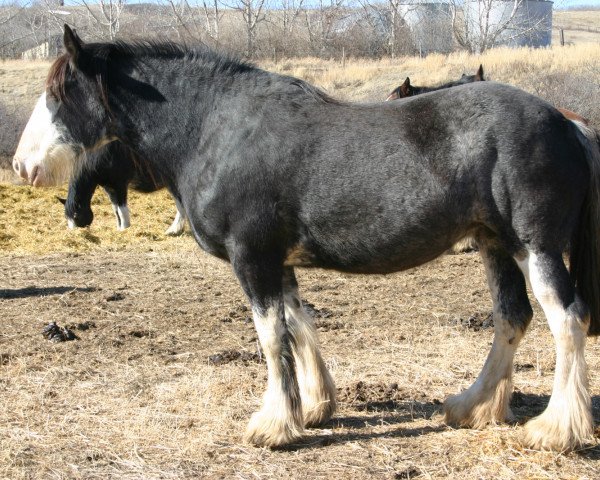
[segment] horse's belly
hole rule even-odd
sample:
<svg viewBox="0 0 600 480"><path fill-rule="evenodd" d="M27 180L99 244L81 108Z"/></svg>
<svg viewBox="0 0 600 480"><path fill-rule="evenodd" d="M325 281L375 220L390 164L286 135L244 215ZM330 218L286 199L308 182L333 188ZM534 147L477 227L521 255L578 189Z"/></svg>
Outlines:
<svg viewBox="0 0 600 480"><path fill-rule="evenodd" d="M415 236L414 231L406 234L395 232L384 234L367 236L355 235L342 235L329 237L323 236L315 236L307 238L288 249L285 261L286 266L311 267L318 267L356 273L389 273L409 269L431 261L444 253L458 240L466 235L467 229L454 229L450 231L443 231L434 229Z"/></svg>

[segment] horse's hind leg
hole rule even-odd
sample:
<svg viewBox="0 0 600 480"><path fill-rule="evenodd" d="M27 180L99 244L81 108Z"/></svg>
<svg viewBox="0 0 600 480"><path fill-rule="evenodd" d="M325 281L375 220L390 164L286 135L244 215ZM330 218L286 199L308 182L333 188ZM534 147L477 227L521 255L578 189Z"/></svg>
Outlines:
<svg viewBox="0 0 600 480"><path fill-rule="evenodd" d="M512 375L514 354L532 317L532 310L527 295L524 277L514 259L502 248L496 245L482 242L480 248L493 301L494 338L491 350L480 374L472 386L461 394L450 397L444 403L445 416L447 423L478 428L486 424L500 422L511 419L512 415L509 406L509 402L512 392Z"/></svg>
<svg viewBox="0 0 600 480"><path fill-rule="evenodd" d="M246 441L259 446L279 447L293 442L303 435L303 423L301 399L296 376L296 370L291 342L291 333L286 322L282 288L283 268L283 260L276 255L266 252L257 252L238 247L232 259L235 272L251 303L255 326L267 362L268 374L267 390L264 395L262 408L252 416L247 428Z"/></svg>
<svg viewBox="0 0 600 480"><path fill-rule="evenodd" d="M562 451L573 449L583 444L591 438L593 427L591 412L591 401L588 389L587 367L584 356L584 350L589 322L589 312L587 306L575 292L572 281L564 264L561 254L536 253L529 251L525 258L519 260L519 265L528 278L533 292L540 304L547 318L556 346L556 363L553 390L548 406L542 414L525 424L525 444L533 448L548 449Z"/></svg>
<svg viewBox="0 0 600 480"><path fill-rule="evenodd" d="M319 351L317 336L313 320L303 308L299 294L297 282L292 268L287 268L284 277L284 299L287 324L292 336L292 347L296 361L297 373L303 409L304 424L308 427L321 425L333 415L336 407L336 392L335 385L327 369Z"/></svg>

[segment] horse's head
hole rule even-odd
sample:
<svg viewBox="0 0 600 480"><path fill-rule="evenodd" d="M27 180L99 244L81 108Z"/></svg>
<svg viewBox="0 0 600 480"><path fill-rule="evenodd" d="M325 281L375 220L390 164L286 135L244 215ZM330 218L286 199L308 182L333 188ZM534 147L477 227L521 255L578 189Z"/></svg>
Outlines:
<svg viewBox="0 0 600 480"><path fill-rule="evenodd" d="M409 77L406 77L405 81L398 87L392 91L386 99L386 101L394 100L411 96L415 95L415 90L413 86L411 86Z"/></svg>
<svg viewBox="0 0 600 480"><path fill-rule="evenodd" d="M474 75L467 75L463 73L460 80L457 82L461 84L476 82L479 81L485 81L483 68L481 63L477 71Z"/></svg>
<svg viewBox="0 0 600 480"><path fill-rule="evenodd" d="M484 73L481 63L477 71L474 75L467 75L463 73L460 79L436 86L428 87L420 87L411 85L409 77L408 76L401 85L392 91L385 101L400 99L442 89L450 88L456 86L479 81L484 81Z"/></svg>
<svg viewBox="0 0 600 480"><path fill-rule="evenodd" d="M13 168L24 180L35 186L47 186L60 183L67 179L77 160L85 150L92 150L113 140L114 135L104 87L107 51L84 44L70 28L65 25L64 42L66 53L57 59L51 67L46 82L46 89L39 99L22 135L13 160Z"/></svg>
<svg viewBox="0 0 600 480"><path fill-rule="evenodd" d="M55 197L65 206L65 216L67 220L67 224L70 229L77 227L81 228L89 226L93 221L94 216L89 201L86 205L79 204L75 205L71 198L66 199L59 197Z"/></svg>

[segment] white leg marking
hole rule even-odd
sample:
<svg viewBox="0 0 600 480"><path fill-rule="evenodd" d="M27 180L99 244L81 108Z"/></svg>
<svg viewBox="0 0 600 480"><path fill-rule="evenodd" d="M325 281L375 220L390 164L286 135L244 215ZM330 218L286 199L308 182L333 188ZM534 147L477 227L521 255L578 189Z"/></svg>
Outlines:
<svg viewBox="0 0 600 480"><path fill-rule="evenodd" d="M117 230L122 230L121 227L121 219L119 209L117 204L113 203L112 204L113 212L114 212L117 224Z"/></svg>
<svg viewBox="0 0 600 480"><path fill-rule="evenodd" d="M286 292L284 297L286 317L288 323L288 327L293 338L294 353L302 403L305 426L311 427L320 425L327 421L334 414L336 407L336 391L334 382L324 363L319 350L317 335L312 318L306 313L296 292Z"/></svg>
<svg viewBox="0 0 600 480"><path fill-rule="evenodd" d="M542 270L538 257L530 251L528 256L518 264L529 278L532 289L546 316L556 344L556 368L552 394L548 406L542 414L528 422L525 427L525 443L534 448L563 451L572 449L582 445L590 440L593 430L593 422L591 414L591 401L588 389L587 367L584 355L587 331L589 323L583 313L583 302L576 296L575 301L565 309L555 289L545 277L548 273Z"/></svg>
<svg viewBox="0 0 600 480"><path fill-rule="evenodd" d="M503 317L499 302L499 291L496 279L490 265L485 261L487 278L493 300L494 338L492 346L482 370L474 383L470 388L458 395L450 397L444 402L445 420L451 424L481 428L487 424L512 420L512 413L509 407L509 403L512 392L512 375L514 354L524 334L520 329L511 326L508 319Z"/></svg>
<svg viewBox="0 0 600 480"><path fill-rule="evenodd" d="M185 216L178 209L175 217L171 225L165 232L166 235L170 235L174 236L182 234L184 230L185 224Z"/></svg>
<svg viewBox="0 0 600 480"><path fill-rule="evenodd" d="M282 348L282 339L285 333L284 328L278 316L276 307L272 307L263 315L255 309L253 309L254 320L257 333L266 358L268 373L267 389L264 395L262 408L253 415L248 425L246 433L246 440L256 445L274 447L288 444L302 437L303 427L301 404L297 404L299 408L294 408L289 393L284 390L284 367L281 360Z"/></svg>
<svg viewBox="0 0 600 480"><path fill-rule="evenodd" d="M76 227L76 225L74 219L70 218L67 218L67 225L69 229L75 229Z"/></svg>
<svg viewBox="0 0 600 480"><path fill-rule="evenodd" d="M116 214L118 218L118 230L124 230L130 227L130 213L127 204L123 204L125 205L120 205L116 206Z"/></svg>

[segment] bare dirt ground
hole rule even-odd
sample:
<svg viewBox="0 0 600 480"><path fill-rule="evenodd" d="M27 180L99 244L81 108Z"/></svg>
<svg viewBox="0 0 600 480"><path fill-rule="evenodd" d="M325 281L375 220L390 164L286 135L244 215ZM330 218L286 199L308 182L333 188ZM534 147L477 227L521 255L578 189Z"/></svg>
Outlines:
<svg viewBox="0 0 600 480"><path fill-rule="evenodd" d="M97 252L44 255L3 254L0 264L0 310L2 314L0 384L0 477L5 478L558 478L599 478L600 445L565 455L524 450L519 443L520 425L499 425L482 430L454 429L445 426L439 414L443 398L470 385L482 365L493 337L488 318L491 306L478 254L446 256L425 267L390 276L353 276L315 270L299 272L303 295L316 318L325 358L338 384L339 412L326 427L308 431L305 443L278 452L244 445L241 438L250 413L258 407L266 378L246 302L228 266L200 252L190 243L176 252ZM517 357L513 408L520 422L542 411L551 391L554 363L553 342L539 309ZM599 347L592 341L587 348L596 421L600 415ZM43 326L53 321L70 328L79 339L56 344L42 337Z"/></svg>

